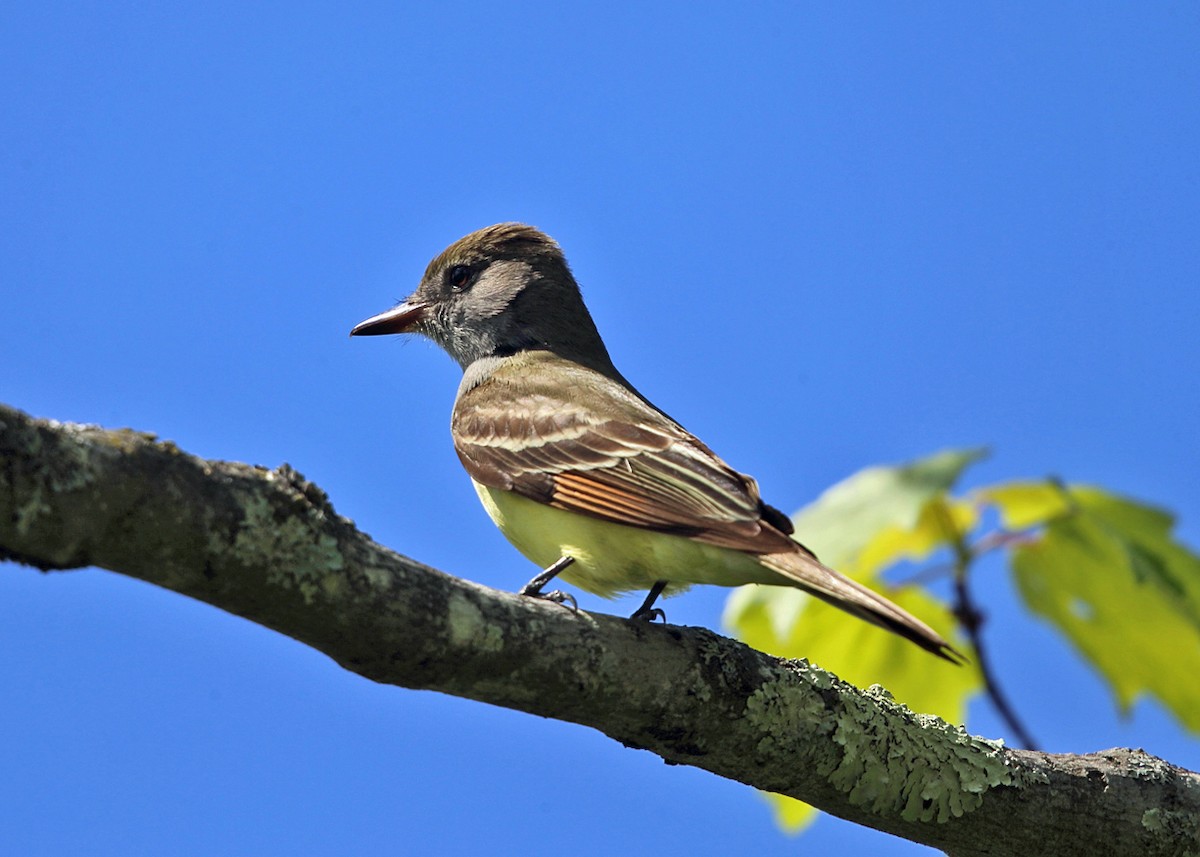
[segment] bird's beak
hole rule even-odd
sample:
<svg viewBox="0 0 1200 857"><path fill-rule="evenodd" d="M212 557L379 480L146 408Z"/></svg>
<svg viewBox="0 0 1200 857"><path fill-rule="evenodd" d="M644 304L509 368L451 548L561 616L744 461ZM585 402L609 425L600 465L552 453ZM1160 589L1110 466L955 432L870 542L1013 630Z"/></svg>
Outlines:
<svg viewBox="0 0 1200 857"><path fill-rule="evenodd" d="M351 329L350 336L394 334L410 332L425 317L428 305L410 298L391 309L371 317L359 323Z"/></svg>

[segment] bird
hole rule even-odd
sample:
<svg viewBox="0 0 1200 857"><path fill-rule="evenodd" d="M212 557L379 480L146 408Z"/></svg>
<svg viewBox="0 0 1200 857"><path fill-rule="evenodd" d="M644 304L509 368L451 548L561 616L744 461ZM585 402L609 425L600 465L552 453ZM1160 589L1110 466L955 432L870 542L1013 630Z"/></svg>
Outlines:
<svg viewBox="0 0 1200 857"><path fill-rule="evenodd" d="M797 588L906 639L932 654L956 663L961 656L933 629L879 594L820 562L796 537L790 517L762 501L757 481L733 468L636 389L615 367L558 242L533 226L508 221L480 229L452 243L430 262L415 291L397 305L352 327L351 336L418 333L442 347L464 370L450 419L453 445L487 513L510 542L542 570L519 593L575 605L573 595L543 589L555 578L603 598L643 589L649 594L631 619L664 618L655 600L699 584L731 586L762 584Z"/></svg>

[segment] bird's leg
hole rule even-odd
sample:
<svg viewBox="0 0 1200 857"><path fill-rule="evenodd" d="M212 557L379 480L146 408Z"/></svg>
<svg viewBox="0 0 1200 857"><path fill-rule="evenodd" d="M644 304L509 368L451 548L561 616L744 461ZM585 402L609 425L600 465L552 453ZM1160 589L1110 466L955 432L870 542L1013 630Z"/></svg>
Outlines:
<svg viewBox="0 0 1200 857"><path fill-rule="evenodd" d="M660 580L653 585L642 605L629 617L633 619L652 622L656 618L662 620L665 624L665 614L663 610L652 606L667 585L667 581Z"/></svg>
<svg viewBox="0 0 1200 857"><path fill-rule="evenodd" d="M517 594L550 601L568 606L574 611L578 610L575 598L568 593L559 590L543 593L541 589L560 573L574 562L574 558L570 556L562 556L527 583Z"/></svg>

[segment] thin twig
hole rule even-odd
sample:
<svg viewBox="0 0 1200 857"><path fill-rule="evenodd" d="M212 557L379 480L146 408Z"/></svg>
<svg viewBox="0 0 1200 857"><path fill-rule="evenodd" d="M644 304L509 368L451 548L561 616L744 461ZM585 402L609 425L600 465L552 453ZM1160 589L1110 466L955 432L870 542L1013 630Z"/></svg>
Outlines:
<svg viewBox="0 0 1200 857"><path fill-rule="evenodd" d="M1024 725L1003 691L991 667L989 655L983 643L981 630L986 617L974 604L967 582L967 576L965 572L956 574L954 587L955 593L954 613L962 624L972 645L988 697L999 714L1025 749L1040 751L1038 744Z"/></svg>
<svg viewBox="0 0 1200 857"><path fill-rule="evenodd" d="M962 624L971 643L987 695L998 713L1024 748L1037 751L1039 746L1016 713L992 669L988 652L982 638L982 628L987 618L974 602L968 583L969 570L974 559L985 550L990 550L1007 543L1019 534L992 534L996 538L980 540L974 551L943 506L938 506L938 514L955 555L954 570L954 599L953 612Z"/></svg>
<svg viewBox="0 0 1200 857"><path fill-rule="evenodd" d="M1031 530L1020 530L1016 531L997 529L981 537L970 549L972 557L976 558L991 551L1016 545L1027 544L1036 541L1036 537Z"/></svg>
<svg viewBox="0 0 1200 857"><path fill-rule="evenodd" d="M1035 537L1027 531L996 530L983 536L969 547L971 558L975 559L994 550L1035 541ZM925 567L916 571L895 584L897 588L926 584L956 574L957 562L949 562Z"/></svg>

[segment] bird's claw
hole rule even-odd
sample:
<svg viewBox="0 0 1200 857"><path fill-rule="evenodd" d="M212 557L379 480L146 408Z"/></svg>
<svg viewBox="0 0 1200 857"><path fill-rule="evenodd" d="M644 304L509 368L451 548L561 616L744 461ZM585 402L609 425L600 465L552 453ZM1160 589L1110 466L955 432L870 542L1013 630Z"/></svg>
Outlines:
<svg viewBox="0 0 1200 857"><path fill-rule="evenodd" d="M640 609L630 616L630 621L639 621L651 623L657 619L666 624L665 612L660 608L652 608L648 609Z"/></svg>
<svg viewBox="0 0 1200 857"><path fill-rule="evenodd" d="M645 599L641 605L632 615L630 619L639 621L652 622L656 619L661 619L665 625L666 621L664 610L652 606L668 585L667 581L659 580L651 587Z"/></svg>
<svg viewBox="0 0 1200 857"><path fill-rule="evenodd" d="M518 594L524 596L559 604L569 609L574 613L578 613L578 606L575 597L569 593L559 590L555 590L548 592L542 592L529 586L525 586Z"/></svg>

